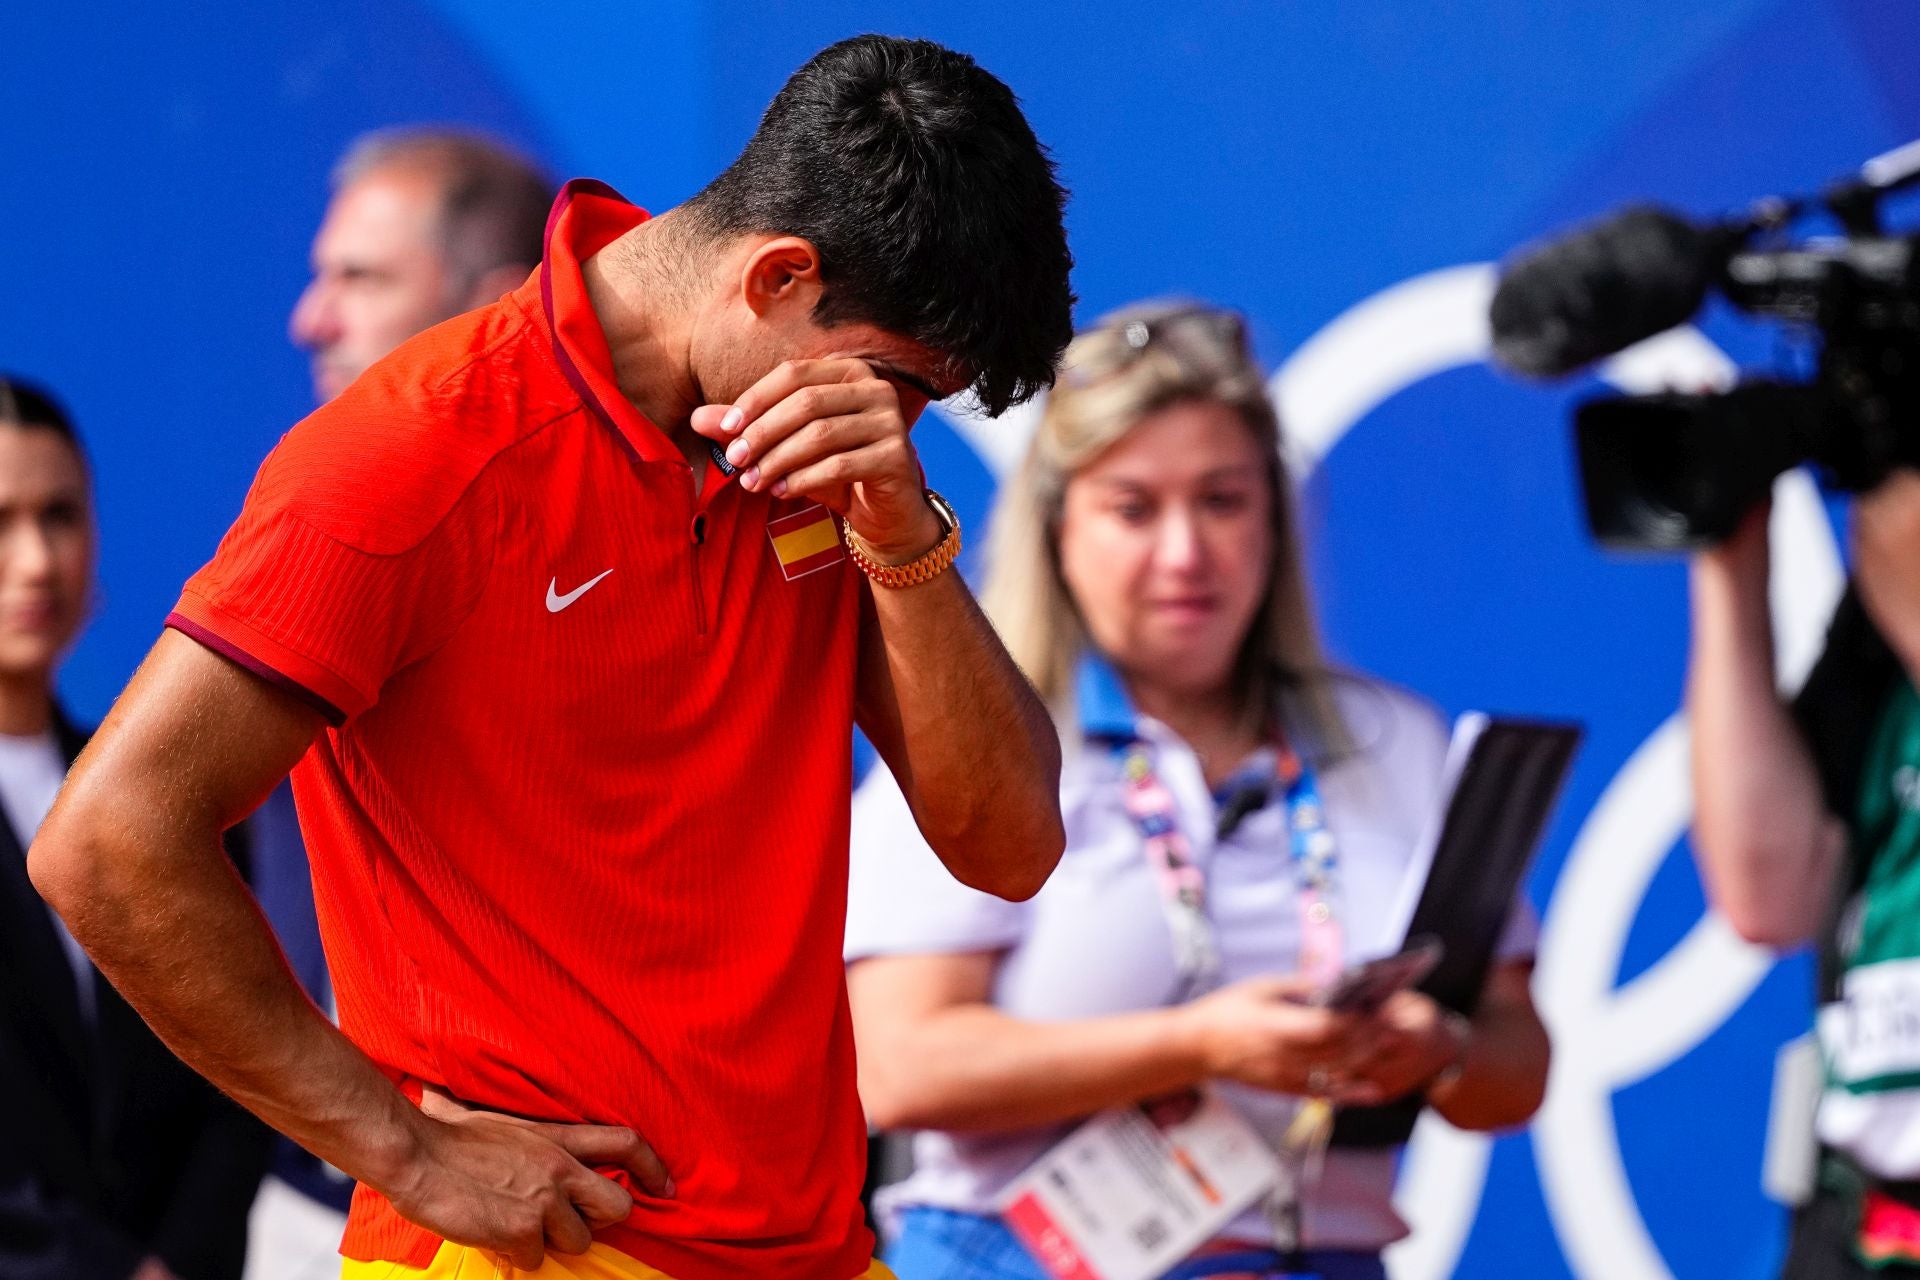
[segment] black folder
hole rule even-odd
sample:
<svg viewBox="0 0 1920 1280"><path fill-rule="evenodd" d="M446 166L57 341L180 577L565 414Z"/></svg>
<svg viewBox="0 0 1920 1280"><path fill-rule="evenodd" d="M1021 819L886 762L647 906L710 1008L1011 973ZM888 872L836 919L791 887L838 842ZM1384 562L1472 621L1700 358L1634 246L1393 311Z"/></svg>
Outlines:
<svg viewBox="0 0 1920 1280"><path fill-rule="evenodd" d="M1485 984L1495 949L1582 738L1582 728L1572 723L1477 717L1463 724L1463 732L1478 730L1458 768L1419 896L1413 907L1404 936L1432 935L1442 942L1445 954L1419 988L1443 1006L1471 1017ZM1399 1146L1407 1141L1424 1103L1416 1096L1380 1107L1343 1109L1337 1116L1332 1144L1347 1147Z"/></svg>

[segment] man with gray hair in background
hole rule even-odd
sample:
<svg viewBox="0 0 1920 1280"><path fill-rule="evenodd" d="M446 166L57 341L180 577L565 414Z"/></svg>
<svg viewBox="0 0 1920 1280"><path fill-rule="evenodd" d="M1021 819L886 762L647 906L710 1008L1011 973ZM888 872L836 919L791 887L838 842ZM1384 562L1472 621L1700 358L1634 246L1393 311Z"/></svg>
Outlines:
<svg viewBox="0 0 1920 1280"><path fill-rule="evenodd" d="M526 158L481 134L445 128L395 128L365 134L354 142L333 170L331 199L311 251L312 276L290 316L289 336L310 355L316 400L328 402L377 360L422 330L493 300L519 286L540 259L554 185ZM283 1137L251 1218L247 1280L333 1280L341 1271L338 1247L353 1183ZM315 917L310 875L288 783L283 781L251 819L257 895L302 986L331 1015L334 1002Z"/></svg>
<svg viewBox="0 0 1920 1280"><path fill-rule="evenodd" d="M290 334L295 343L311 353L317 399L330 400L375 361L419 331L494 300L521 284L541 256L544 227L554 194L553 185L527 159L480 135L448 129L393 129L367 134L355 142L333 172L333 195L312 249L313 277L291 315Z"/></svg>

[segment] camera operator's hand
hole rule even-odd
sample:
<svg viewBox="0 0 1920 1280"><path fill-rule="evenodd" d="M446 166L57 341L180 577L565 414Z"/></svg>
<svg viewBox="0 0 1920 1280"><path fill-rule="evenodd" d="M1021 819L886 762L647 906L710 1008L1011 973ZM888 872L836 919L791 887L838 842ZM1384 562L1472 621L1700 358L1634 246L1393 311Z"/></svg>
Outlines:
<svg viewBox="0 0 1920 1280"><path fill-rule="evenodd" d="M1750 600L1757 593L1757 603L1764 608L1770 559L1769 528L1772 507L1769 499L1758 504L1744 516L1733 534L1723 541L1695 554L1695 572L1715 575Z"/></svg>
<svg viewBox="0 0 1920 1280"><path fill-rule="evenodd" d="M1855 578L1862 601L1872 619L1909 673L1920 672L1920 471L1901 467L1874 489L1857 499L1852 512Z"/></svg>

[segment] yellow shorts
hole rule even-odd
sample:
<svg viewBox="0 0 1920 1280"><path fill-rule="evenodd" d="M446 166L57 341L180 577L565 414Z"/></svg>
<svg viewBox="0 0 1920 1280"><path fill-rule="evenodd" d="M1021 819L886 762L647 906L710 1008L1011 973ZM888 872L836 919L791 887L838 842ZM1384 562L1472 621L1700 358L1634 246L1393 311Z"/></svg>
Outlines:
<svg viewBox="0 0 1920 1280"><path fill-rule="evenodd" d="M341 1280L508 1280L524 1276L528 1280L672 1280L663 1273L605 1245L595 1243L585 1255L548 1254L542 1266L535 1271L520 1270L483 1251L444 1241L431 1264L422 1270L395 1263L345 1260ZM857 1280L896 1280L892 1272L876 1260Z"/></svg>

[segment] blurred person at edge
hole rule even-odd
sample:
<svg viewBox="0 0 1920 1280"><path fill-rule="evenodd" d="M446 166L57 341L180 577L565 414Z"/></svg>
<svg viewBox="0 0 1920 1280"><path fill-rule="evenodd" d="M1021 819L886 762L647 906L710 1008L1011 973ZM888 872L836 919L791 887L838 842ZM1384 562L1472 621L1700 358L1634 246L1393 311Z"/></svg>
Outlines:
<svg viewBox="0 0 1920 1280"><path fill-rule="evenodd" d="M877 1201L893 1236L887 1259L902 1279L1040 1280L1044 1273L993 1214L1007 1183L1088 1114L1209 1083L1276 1145L1305 1093L1363 1105L1418 1093L1457 1126L1491 1130L1525 1123L1541 1101L1550 1051L1528 992L1536 922L1517 904L1472 1022L1413 992L1400 993L1374 1016L1344 1015L1308 1007L1301 945L1312 895L1290 855L1288 778L1315 777L1336 852L1324 899L1349 940L1387 911L1416 841L1438 802L1448 730L1426 703L1374 680L1327 670L1312 619L1275 415L1236 314L1204 307L1154 302L1116 313L1072 343L1033 444L999 511L982 603L1061 724L1066 852L1053 877L1030 902L1003 902L954 883L919 839L895 781L878 768L856 796L847 956L864 1103L878 1127L916 1130L913 1174ZM1283 1254L1267 1211L1242 1214L1206 1252L1248 1253L1334 1280L1383 1276L1378 1252L1407 1231L1389 1203L1398 1151L1335 1148L1292 1218L1303 1257ZM1185 972L1170 945L1169 907L1126 801L1127 767L1142 760L1173 797L1172 817L1205 874L1205 906L1221 960L1212 972Z"/></svg>
<svg viewBox="0 0 1920 1280"><path fill-rule="evenodd" d="M1696 800L1694 847L1711 902L1747 941L1784 949L1810 944L1819 951L1821 1089L1807 1151L1811 1194L1794 1215L1784 1274L1797 1280L1851 1277L1920 1278L1920 1019L1920 786L1920 474L1904 467L1852 504L1852 582L1830 624L1825 651L1792 705L1778 693L1769 596L1769 509L1756 509L1728 541L1695 556L1691 572L1693 634L1687 695Z"/></svg>
<svg viewBox="0 0 1920 1280"><path fill-rule="evenodd" d="M288 330L295 344L310 353L316 399L328 402L374 362L420 331L493 300L521 285L540 258L555 186L529 160L483 135L442 128L394 128L365 134L350 146L332 173L332 196L311 252L312 277L292 312ZM284 1137L277 1138L273 1169L256 1204L247 1271L252 1280L306 1280L339 1274L338 1247L354 1185L343 1175ZM249 821L254 849L255 891L297 977L321 1009L333 1010L333 998L315 915L311 880L289 783L283 781Z"/></svg>
<svg viewBox="0 0 1920 1280"><path fill-rule="evenodd" d="M9 1113L0 1127L0 1275L10 1280L233 1280L241 1274L247 1214L266 1161L269 1132L176 1059L93 966L28 881L25 851L87 735L62 712L53 692L55 669L83 626L93 598L95 533L89 469L69 418L49 393L0 375L0 809L0 1089Z"/></svg>

